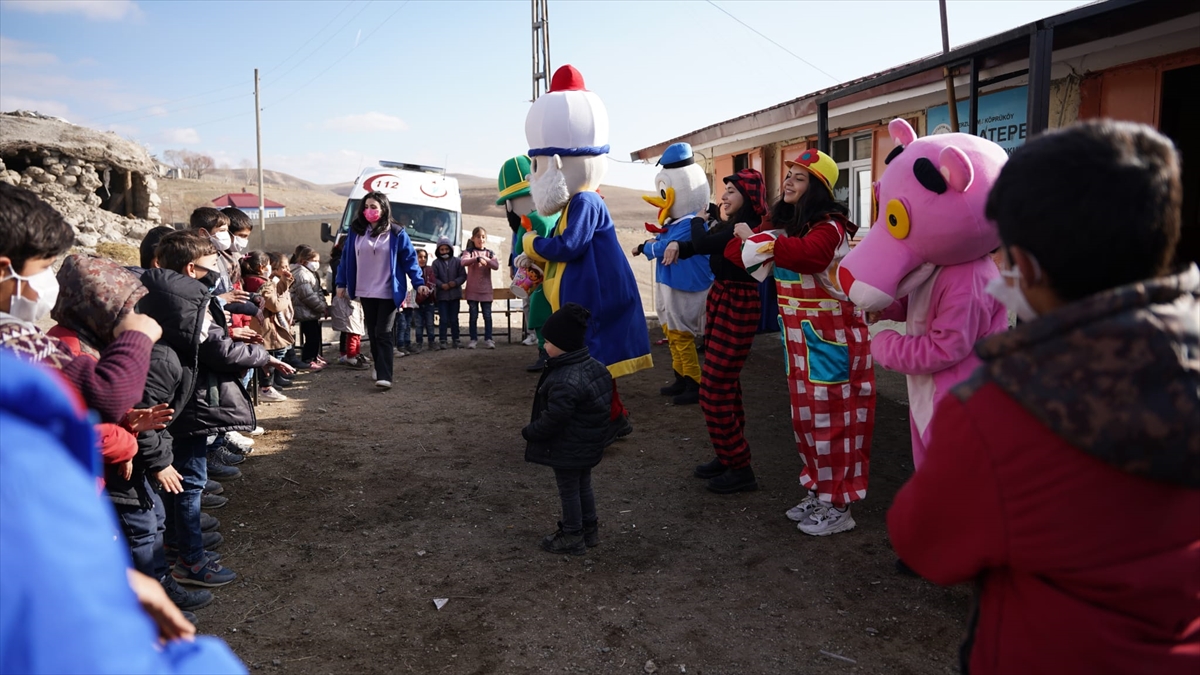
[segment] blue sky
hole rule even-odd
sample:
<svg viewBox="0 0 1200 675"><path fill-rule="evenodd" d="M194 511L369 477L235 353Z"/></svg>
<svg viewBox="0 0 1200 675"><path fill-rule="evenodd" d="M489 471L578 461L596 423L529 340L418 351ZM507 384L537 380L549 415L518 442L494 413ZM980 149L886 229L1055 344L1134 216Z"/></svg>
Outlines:
<svg viewBox="0 0 1200 675"><path fill-rule="evenodd" d="M136 2L132 0L0 0L0 110L35 109L89 126L110 129L144 144L153 152L184 148L202 151L234 169L255 157L252 68L261 68L264 166L323 184L353 180L362 164L389 158L446 166L450 171L493 177L505 158L525 151L524 122L531 91L530 2L336 0L329 2ZM937 0L751 2L728 0L707 1L574 2L550 0L551 65L575 64L609 109L613 157L624 161L632 151L705 126L941 50ZM1080 1L951 0L948 11L952 47L1084 4ZM649 189L655 169L613 162L606 183ZM805 64L721 12L721 8L812 64Z"/></svg>

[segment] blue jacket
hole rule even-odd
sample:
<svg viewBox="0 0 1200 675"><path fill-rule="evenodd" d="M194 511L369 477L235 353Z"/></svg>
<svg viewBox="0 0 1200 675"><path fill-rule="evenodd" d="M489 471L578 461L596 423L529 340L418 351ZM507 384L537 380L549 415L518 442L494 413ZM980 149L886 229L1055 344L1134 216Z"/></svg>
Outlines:
<svg viewBox="0 0 1200 675"><path fill-rule="evenodd" d="M688 242L692 239L691 224L694 213L667 223L667 231L656 236L655 241L644 246L643 253L647 259L657 260L656 281L676 290L688 292L698 292L708 290L714 279L707 255L695 255L685 259L679 258L671 265L664 265L660 258L671 241Z"/></svg>
<svg viewBox="0 0 1200 675"><path fill-rule="evenodd" d="M406 231L394 222L389 229L389 242L392 264L392 296L398 310L409 291L405 278L411 281L414 288L425 284L417 259L416 252ZM356 253L356 241L358 236L352 228L347 235L334 284L338 288L345 288L352 299L357 298L356 291L357 268Z"/></svg>
<svg viewBox="0 0 1200 675"><path fill-rule="evenodd" d="M91 426L61 388L62 384L37 366L24 363L5 351L0 356L0 525L0 673L246 673L246 669L220 639L200 636L192 643L175 641L159 649L156 626L141 608L127 581L126 571L132 565L110 502L98 489L96 477L98 462Z"/></svg>

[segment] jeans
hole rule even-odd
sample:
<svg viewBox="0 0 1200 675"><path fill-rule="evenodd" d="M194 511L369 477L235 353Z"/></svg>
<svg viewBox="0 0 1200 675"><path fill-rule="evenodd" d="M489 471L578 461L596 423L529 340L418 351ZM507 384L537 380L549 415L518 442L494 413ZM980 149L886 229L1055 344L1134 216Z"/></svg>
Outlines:
<svg viewBox="0 0 1200 675"><path fill-rule="evenodd" d="M144 475L140 492L144 490L151 502L150 508L120 504L114 504L115 509L131 554L133 565L136 570L160 581L168 572L163 545L163 536L166 518L164 503Z"/></svg>
<svg viewBox="0 0 1200 675"><path fill-rule="evenodd" d="M272 367L268 366L260 369L260 387L265 388L273 386L273 374L276 370ZM281 360L286 356L287 348L275 350L266 350L270 356Z"/></svg>
<svg viewBox="0 0 1200 675"><path fill-rule="evenodd" d="M492 301L480 301L468 300L469 314L469 337L471 341L478 341L477 324L477 320L480 310L482 309L484 324L484 340L493 340Z"/></svg>
<svg viewBox="0 0 1200 675"><path fill-rule="evenodd" d="M416 344L422 345L423 333L428 335L428 345L433 345L435 341L435 315L436 307L433 301L423 305L419 305L415 308L412 322L416 336Z"/></svg>
<svg viewBox="0 0 1200 675"><path fill-rule="evenodd" d="M456 344L460 338L460 330L458 321L458 317L460 309L460 300L456 299L454 300L441 300L437 301L440 326L440 342L444 345L447 341L447 330L451 331L452 339Z"/></svg>
<svg viewBox="0 0 1200 675"><path fill-rule="evenodd" d="M406 349L411 347L411 329L414 312L413 308L404 308L397 311L395 318L394 337L396 347Z"/></svg>
<svg viewBox="0 0 1200 675"><path fill-rule="evenodd" d="M582 531L584 525L594 525L597 521L597 517L591 478L591 469L563 469L555 468L554 472L562 507L561 529L567 534L576 534Z"/></svg>
<svg viewBox="0 0 1200 675"><path fill-rule="evenodd" d="M300 331L303 344L301 350L300 358L303 362L310 363L315 360L321 351L322 341L322 333L321 322L317 320L299 322Z"/></svg>
<svg viewBox="0 0 1200 675"><path fill-rule="evenodd" d="M364 318L370 342L371 354L374 361L377 380L392 381L393 365L394 343L393 338L394 316L397 309L392 299L358 298L364 310Z"/></svg>
<svg viewBox="0 0 1200 675"><path fill-rule="evenodd" d="M188 563L197 563L204 552L200 525L201 493L207 480L206 447L206 436L174 438L173 450L174 456L173 466L182 476L183 492L177 495L167 495L164 504L166 512L166 526L165 539L175 545L180 553L180 558Z"/></svg>

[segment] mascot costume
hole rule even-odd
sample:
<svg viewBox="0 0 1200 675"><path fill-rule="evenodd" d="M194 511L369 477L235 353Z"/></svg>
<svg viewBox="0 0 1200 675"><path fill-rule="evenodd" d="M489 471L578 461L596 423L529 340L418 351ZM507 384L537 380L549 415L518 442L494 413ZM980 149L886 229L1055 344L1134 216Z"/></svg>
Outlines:
<svg viewBox="0 0 1200 675"><path fill-rule="evenodd" d="M596 193L607 167L609 125L606 109L597 94L586 90L582 76L573 66L562 66L553 74L550 90L533 103L526 119L526 134L532 161L531 192L537 211L545 217L561 212L549 237L536 236L531 226L522 240L523 257L517 261L522 267L533 263L545 271L542 288L552 312L570 301L582 305L592 313L585 340L592 356L606 365L614 380L610 441L633 432L614 379L652 367L649 336L636 281L624 252L620 247L612 220L602 198Z"/></svg>
<svg viewBox="0 0 1200 675"><path fill-rule="evenodd" d="M644 200L659 209L657 224L646 223L646 229L657 236L640 245L633 251L633 255L644 254L648 260L656 260L656 310L670 349L675 380L672 385L660 389L660 394L672 396L674 405L695 404L699 402L701 372L695 337L703 334L707 294L714 277L706 254L677 260L671 265L663 264L662 256L670 242L690 242L692 237L691 222L695 218L704 216L709 202L709 185L703 168L695 163L691 146L685 143L676 143L667 147L659 163L663 168L655 179L657 194L644 196Z"/></svg>
<svg viewBox="0 0 1200 675"><path fill-rule="evenodd" d="M937 402L981 364L972 350L978 339L1007 329L1007 310L988 293L989 284L1001 283L999 271L989 254L1001 245L996 229L983 214L988 194L1008 156L998 144L969 134L955 133L918 138L908 122L896 118L888 126L896 147L887 158L887 168L874 192L874 225L867 236L842 262L837 274L842 288L856 305L870 312L882 312L879 318L906 321L906 336L891 330L880 331L872 340L871 352L877 364L907 375L914 466L919 470L929 439L926 434Z"/></svg>
<svg viewBox="0 0 1200 675"><path fill-rule="evenodd" d="M551 235L558 213L544 217L535 208L527 178L531 172L531 161L528 156L522 155L508 160L503 164L498 177L498 197L495 204L505 207L508 220L514 235L510 267L522 250L522 241L527 231L544 238ZM539 355L538 360L525 369L530 372L538 372L542 370L547 359L541 327L552 312L542 288L538 286L528 295L528 327L536 332ZM538 270L540 275L545 270Z"/></svg>

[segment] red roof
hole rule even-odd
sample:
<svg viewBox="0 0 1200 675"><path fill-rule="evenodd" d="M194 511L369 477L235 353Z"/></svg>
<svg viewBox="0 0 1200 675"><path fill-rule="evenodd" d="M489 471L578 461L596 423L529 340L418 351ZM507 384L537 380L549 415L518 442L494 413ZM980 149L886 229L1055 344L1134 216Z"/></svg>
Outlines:
<svg viewBox="0 0 1200 675"><path fill-rule="evenodd" d="M259 200L258 195L247 193L228 193L211 201L217 208L231 207L242 209L257 209ZM283 204L264 198L264 208L286 208Z"/></svg>

